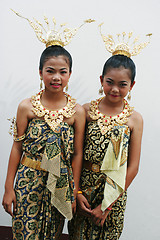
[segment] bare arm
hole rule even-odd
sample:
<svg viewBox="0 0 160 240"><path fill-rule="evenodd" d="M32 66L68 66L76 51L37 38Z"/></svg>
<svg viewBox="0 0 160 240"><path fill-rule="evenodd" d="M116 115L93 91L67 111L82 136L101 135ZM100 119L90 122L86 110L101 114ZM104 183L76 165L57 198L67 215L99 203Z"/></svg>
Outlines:
<svg viewBox="0 0 160 240"><path fill-rule="evenodd" d="M79 214L84 216L91 217L91 215L92 211L90 205L87 200L82 194L78 194L77 197L78 208L78 212ZM83 105L83 107L85 111L86 115L86 119L89 120L88 112L89 108L89 103L87 103Z"/></svg>
<svg viewBox="0 0 160 240"><path fill-rule="evenodd" d="M134 125L131 133L129 150L128 163L127 167L126 184L125 189L127 189L130 185L133 180L137 174L138 172L140 159L141 149L141 145L143 129L143 120L140 114L136 113L135 112L135 116L133 116L133 119Z"/></svg>
<svg viewBox="0 0 160 240"><path fill-rule="evenodd" d="M73 174L75 186L74 195L74 196L76 200L76 195L79 187L79 183L81 172L83 156L83 150L84 134L86 117L85 116L85 112L81 105L77 105L76 108L76 112L74 126L75 133L74 140L74 154L72 160L72 164ZM75 212L75 206L73 206L73 212Z"/></svg>
<svg viewBox="0 0 160 240"><path fill-rule="evenodd" d="M21 159L22 153L22 141L18 142L15 142L14 140L10 156L8 166L7 175L5 185L5 191L2 203L6 212L7 212L12 216L13 216L13 212L14 211L16 210L16 199L14 189L14 181L19 163ZM27 106L25 101L23 101L19 106L17 112L17 118L16 122L17 126L17 130L18 136L22 136L25 132L28 123L27 112ZM12 204L13 202L13 211L12 212Z"/></svg>

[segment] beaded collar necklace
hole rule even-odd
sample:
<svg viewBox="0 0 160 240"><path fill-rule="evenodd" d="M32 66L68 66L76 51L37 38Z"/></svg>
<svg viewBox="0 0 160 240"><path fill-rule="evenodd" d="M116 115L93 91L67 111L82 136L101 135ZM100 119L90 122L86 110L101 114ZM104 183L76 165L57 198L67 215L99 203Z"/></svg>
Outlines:
<svg viewBox="0 0 160 240"><path fill-rule="evenodd" d="M88 112L89 115L91 119L95 120L99 120L97 122L102 134L104 134L108 131L111 130L116 123L120 125L127 123L128 119L128 118L132 113L134 108L129 106L128 102L124 99L124 107L121 113L118 114L114 116L108 116L100 112L98 106L99 108L99 104L104 97L100 98L95 101L91 101L90 108L90 109Z"/></svg>
<svg viewBox="0 0 160 240"><path fill-rule="evenodd" d="M41 96L44 91L44 89L37 94L36 95L31 97L32 109L32 110L36 116L40 117L44 117L45 122L46 122L53 131L55 130L57 126L59 126L61 122L63 122L64 117L69 118L76 112L74 109L74 108L76 104L76 100L69 95L70 94L65 93L65 95L67 98L67 102L66 106L61 109L57 110L50 110L46 108L42 105L40 100Z"/></svg>

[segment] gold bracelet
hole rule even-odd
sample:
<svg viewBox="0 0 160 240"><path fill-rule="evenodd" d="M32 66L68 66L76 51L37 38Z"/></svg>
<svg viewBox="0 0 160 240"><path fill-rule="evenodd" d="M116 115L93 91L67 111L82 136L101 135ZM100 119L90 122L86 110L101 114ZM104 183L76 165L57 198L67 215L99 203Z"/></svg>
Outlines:
<svg viewBox="0 0 160 240"><path fill-rule="evenodd" d="M82 194L82 191L78 191L77 194Z"/></svg>

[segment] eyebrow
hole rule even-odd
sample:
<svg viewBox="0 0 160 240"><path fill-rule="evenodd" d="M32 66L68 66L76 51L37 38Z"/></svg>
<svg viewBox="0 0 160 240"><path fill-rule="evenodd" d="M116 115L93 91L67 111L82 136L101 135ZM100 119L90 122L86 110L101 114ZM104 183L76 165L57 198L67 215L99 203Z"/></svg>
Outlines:
<svg viewBox="0 0 160 240"><path fill-rule="evenodd" d="M128 81L122 80L123 81L119 81L122 83L128 83Z"/></svg>
<svg viewBox="0 0 160 240"><path fill-rule="evenodd" d="M119 82L123 83L129 83L127 81L123 80ZM106 78L109 80L113 82L114 80L110 78Z"/></svg>
<svg viewBox="0 0 160 240"><path fill-rule="evenodd" d="M113 81L114 81L114 80L108 77L107 79Z"/></svg>
<svg viewBox="0 0 160 240"><path fill-rule="evenodd" d="M55 70L53 67L47 67L44 69L48 69ZM65 66L64 68L60 68L60 70L67 70L67 68Z"/></svg>

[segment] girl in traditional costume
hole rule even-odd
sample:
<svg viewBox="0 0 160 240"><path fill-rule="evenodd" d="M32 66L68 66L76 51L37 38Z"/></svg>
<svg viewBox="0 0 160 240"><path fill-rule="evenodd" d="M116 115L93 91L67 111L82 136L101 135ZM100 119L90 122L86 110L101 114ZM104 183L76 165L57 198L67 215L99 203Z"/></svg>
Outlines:
<svg viewBox="0 0 160 240"><path fill-rule="evenodd" d="M72 218L72 214L76 212L76 195L79 185L79 181L81 169L83 152L83 139L85 123L85 111L71 96L64 92L64 89L67 85L71 74L72 64L72 58L68 51L62 47L70 42L71 38L75 35L77 29L67 29L63 31L64 35L64 40L60 33L54 30L47 32L47 40L42 36L42 32L40 28L43 25L36 20L36 24L27 19L35 31L38 38L46 44L46 48L41 55L39 69L40 76L44 83L45 89L28 99L23 100L19 105L14 130L14 140L10 156L3 200L4 209L12 216L13 239L16 240L26 239L49 240L59 239L62 232L65 218L69 220ZM16 183L14 189L14 180L17 173ZM44 17L46 24L49 25L47 18ZM53 19L54 25L56 24L55 19ZM91 20L87 20L84 22L91 22ZM22 17L20 14L16 13L18 16Z"/></svg>
<svg viewBox="0 0 160 240"><path fill-rule="evenodd" d="M140 44L131 52L128 46L124 41L113 49L113 39L111 35L107 36L102 35L104 41L107 49L114 55L107 60L104 66L102 75L100 76L101 86L100 92L104 92L105 96L89 103L84 104L87 116L86 132L84 148L84 159L79 191L77 196L78 206L78 212L69 223L70 240L115 240L119 239L123 229L124 213L126 205L127 193L126 191L138 172L140 157L143 126L143 121L142 116L132 108L124 98L128 95L130 98L130 92L135 83L135 65L129 56L136 55L146 44ZM123 33L123 39L127 34ZM132 33L130 33L129 38L131 37Z"/></svg>

